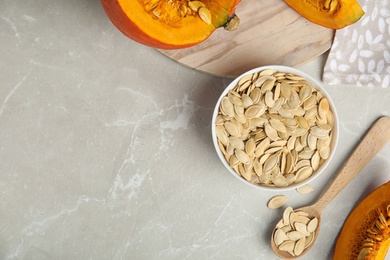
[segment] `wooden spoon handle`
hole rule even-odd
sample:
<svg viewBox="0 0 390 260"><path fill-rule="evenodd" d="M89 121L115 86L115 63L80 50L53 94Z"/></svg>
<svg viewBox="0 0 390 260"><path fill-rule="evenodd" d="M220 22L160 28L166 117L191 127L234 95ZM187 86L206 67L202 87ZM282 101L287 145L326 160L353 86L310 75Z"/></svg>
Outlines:
<svg viewBox="0 0 390 260"><path fill-rule="evenodd" d="M390 117L381 117L375 122L346 162L325 192L313 206L320 212L326 207L331 200L339 194L339 193L369 162L383 147L390 139Z"/></svg>

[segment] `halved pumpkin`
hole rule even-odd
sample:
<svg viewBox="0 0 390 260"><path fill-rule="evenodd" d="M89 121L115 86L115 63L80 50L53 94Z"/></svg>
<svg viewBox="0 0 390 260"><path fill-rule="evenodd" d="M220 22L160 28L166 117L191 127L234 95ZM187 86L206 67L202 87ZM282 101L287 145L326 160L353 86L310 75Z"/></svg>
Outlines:
<svg viewBox="0 0 390 260"><path fill-rule="evenodd" d="M358 21L365 13L359 4L356 0L284 0L285 2L301 15L307 19L312 22L328 28L335 29L340 29L347 26L352 24Z"/></svg>
<svg viewBox="0 0 390 260"><path fill-rule="evenodd" d="M188 0L100 0L107 15L115 26L126 36L142 44L161 49L176 49L188 47L198 44L208 38L213 32L216 29L227 25L235 15L234 14L236 6L240 0L205 0L199 1L207 10L211 16L201 18L202 14L195 10L190 8ZM233 19L236 23L236 18Z"/></svg>
<svg viewBox="0 0 390 260"><path fill-rule="evenodd" d="M378 188L374 191L361 202L356 207L351 213L345 222L338 238L333 259L336 260L370 260L372 259L381 260L385 259L390 243L390 181Z"/></svg>

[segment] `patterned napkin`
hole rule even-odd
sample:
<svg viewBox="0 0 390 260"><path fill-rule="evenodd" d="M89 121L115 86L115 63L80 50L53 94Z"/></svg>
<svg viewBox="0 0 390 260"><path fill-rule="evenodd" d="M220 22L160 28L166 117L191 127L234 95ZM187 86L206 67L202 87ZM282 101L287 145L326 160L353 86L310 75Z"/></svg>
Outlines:
<svg viewBox="0 0 390 260"><path fill-rule="evenodd" d="M331 85L342 84L348 84L360 86L379 87L385 88L390 87L390 0L358 0L366 14L356 23L336 31L335 38L324 68L323 79L324 82Z"/></svg>

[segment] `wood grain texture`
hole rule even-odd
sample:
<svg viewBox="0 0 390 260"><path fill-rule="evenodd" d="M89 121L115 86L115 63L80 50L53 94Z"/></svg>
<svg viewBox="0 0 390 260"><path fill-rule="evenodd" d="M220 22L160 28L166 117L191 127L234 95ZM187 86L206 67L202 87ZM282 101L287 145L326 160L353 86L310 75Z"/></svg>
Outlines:
<svg viewBox="0 0 390 260"><path fill-rule="evenodd" d="M253 68L265 65L284 65L294 67L304 64L327 51L331 46L334 35L334 30L311 23L297 13L281 0L258 0L254 1L244 0L237 7L236 13L240 18L240 26L237 30L230 32L219 27L206 41L193 47L176 50L158 50L163 54L182 64L201 71L224 77L235 77Z"/></svg>
<svg viewBox="0 0 390 260"><path fill-rule="evenodd" d="M390 117L380 117L373 125L365 135L343 166L340 171L320 199L313 205L318 211L322 211L340 192L343 189L349 184L372 159L390 140Z"/></svg>

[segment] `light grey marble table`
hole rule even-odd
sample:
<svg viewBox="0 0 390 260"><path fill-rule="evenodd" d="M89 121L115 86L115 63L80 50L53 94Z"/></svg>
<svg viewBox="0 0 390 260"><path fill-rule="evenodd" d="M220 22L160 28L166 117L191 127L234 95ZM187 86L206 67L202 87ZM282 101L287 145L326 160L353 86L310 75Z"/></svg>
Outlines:
<svg viewBox="0 0 390 260"><path fill-rule="evenodd" d="M115 29L106 17L98 0L43 1L1 0L0 5L0 141L0 259L276 259L269 245L271 229L279 218L282 210L269 210L266 204L278 192L264 192L244 185L224 169L216 154L212 144L210 119L218 96L232 80L204 74L181 65L164 56L154 49L132 42ZM283 192L288 198L287 204L296 207L309 204L318 197L371 124L382 115L390 115L390 89L347 86L325 86L337 105L340 121L340 138L335 157L324 174L311 183L315 191L305 196L293 191ZM387 145L324 211L322 227L317 243L303 259L330 259L333 253L335 241L344 221L353 207L375 188L390 179L390 145ZM299 68L320 79L326 54Z"/></svg>

